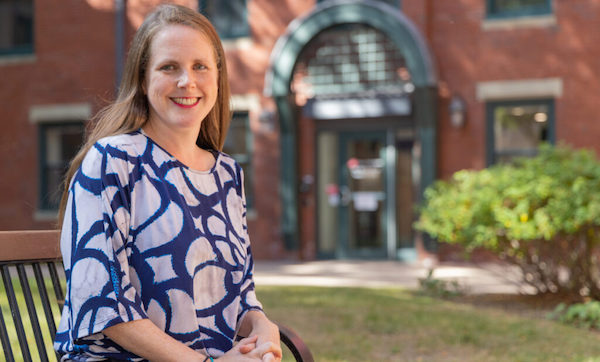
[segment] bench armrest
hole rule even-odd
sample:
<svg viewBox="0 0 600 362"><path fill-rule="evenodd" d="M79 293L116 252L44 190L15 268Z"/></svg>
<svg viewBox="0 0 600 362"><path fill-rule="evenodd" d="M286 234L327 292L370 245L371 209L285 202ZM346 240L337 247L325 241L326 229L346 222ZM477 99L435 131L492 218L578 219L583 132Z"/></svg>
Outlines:
<svg viewBox="0 0 600 362"><path fill-rule="evenodd" d="M275 322L279 328L281 341L291 352L295 358L299 362L314 362L314 359L309 349L300 337L295 331L288 327L279 323Z"/></svg>

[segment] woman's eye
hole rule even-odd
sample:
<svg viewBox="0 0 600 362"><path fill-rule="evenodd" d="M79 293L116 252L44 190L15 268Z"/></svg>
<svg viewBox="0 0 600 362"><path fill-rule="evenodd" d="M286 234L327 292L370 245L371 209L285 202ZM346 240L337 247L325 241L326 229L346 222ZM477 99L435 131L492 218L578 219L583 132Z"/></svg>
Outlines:
<svg viewBox="0 0 600 362"><path fill-rule="evenodd" d="M208 68L205 65L201 64L196 64L194 68L197 70L203 70Z"/></svg>
<svg viewBox="0 0 600 362"><path fill-rule="evenodd" d="M161 70L168 71L176 69L174 65L167 64L169 65L164 65L159 68Z"/></svg>

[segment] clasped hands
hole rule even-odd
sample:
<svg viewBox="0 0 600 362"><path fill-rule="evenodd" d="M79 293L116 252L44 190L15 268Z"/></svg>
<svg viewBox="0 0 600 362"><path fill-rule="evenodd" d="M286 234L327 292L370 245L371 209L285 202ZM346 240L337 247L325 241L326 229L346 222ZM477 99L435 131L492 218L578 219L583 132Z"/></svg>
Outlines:
<svg viewBox="0 0 600 362"><path fill-rule="evenodd" d="M267 341L259 342L259 335L254 335L243 339L236 343L233 348L220 358L216 360L224 362L229 361L238 361L242 362L249 361L276 362L280 362L282 357L282 351L280 346L271 341Z"/></svg>

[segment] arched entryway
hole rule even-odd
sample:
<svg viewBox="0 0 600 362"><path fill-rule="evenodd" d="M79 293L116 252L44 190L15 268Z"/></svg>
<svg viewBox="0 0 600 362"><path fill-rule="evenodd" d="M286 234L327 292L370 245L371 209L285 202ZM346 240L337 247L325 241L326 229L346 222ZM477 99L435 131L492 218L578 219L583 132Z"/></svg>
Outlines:
<svg viewBox="0 0 600 362"><path fill-rule="evenodd" d="M280 127L282 165L281 170L282 224L284 239L289 249L302 249L304 256L413 258L414 245L399 228L399 223L407 224L407 217L399 207L408 186L414 190L406 210L411 210L424 190L435 179L436 127L436 78L430 54L421 36L412 23L397 9L376 1L330 1L321 3L309 14L292 22L273 50L264 93L274 98L277 105ZM346 58L328 65L328 57L340 57L345 49L349 50ZM369 47L374 50L372 59L360 53ZM384 57L384 65L377 69L377 57ZM320 68L329 69L331 74L318 74ZM409 179L403 178L403 170L411 173ZM360 70L375 66L374 73Z"/></svg>

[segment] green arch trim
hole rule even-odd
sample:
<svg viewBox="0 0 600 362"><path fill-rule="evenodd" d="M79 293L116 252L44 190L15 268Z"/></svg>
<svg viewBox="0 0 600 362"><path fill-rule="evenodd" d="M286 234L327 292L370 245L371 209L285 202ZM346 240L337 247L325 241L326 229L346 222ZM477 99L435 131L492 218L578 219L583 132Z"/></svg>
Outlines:
<svg viewBox="0 0 600 362"><path fill-rule="evenodd" d="M415 87L415 117L417 129L417 138L421 145L421 155L420 198L425 188L434 181L436 172L436 134L437 104L436 99L437 75L433 67L434 62L423 38L412 22L396 8L382 2L371 0L329 0L318 4L312 12L291 22L284 35L279 38L271 54L270 65L265 78L264 96L273 98L277 106L280 129L281 165L280 172L281 182L280 191L282 210L281 229L286 249L300 251L300 259L305 257L300 249L298 231L298 193L296 121L295 113L291 104L289 87L297 59L305 45L320 32L328 28L339 24L358 23L372 26L387 35L397 46L405 58Z"/></svg>
<svg viewBox="0 0 600 362"><path fill-rule="evenodd" d="M387 35L397 46L405 58L414 83L416 87L436 86L437 76L433 67L433 60L424 40L414 24L400 10L382 2L370 0L330 0L319 4L311 13L295 20L289 25L286 32L277 42L271 54L270 65L265 81L265 95L274 97L287 95L289 91L289 86L296 61L304 46L321 31L334 25L350 23L359 23L372 26Z"/></svg>

